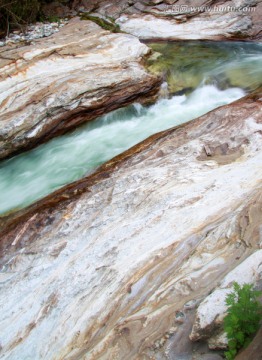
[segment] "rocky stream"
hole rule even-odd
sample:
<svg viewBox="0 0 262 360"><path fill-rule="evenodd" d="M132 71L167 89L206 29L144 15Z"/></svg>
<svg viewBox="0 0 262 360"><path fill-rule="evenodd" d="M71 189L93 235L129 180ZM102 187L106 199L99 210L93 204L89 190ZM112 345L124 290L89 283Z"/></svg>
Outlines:
<svg viewBox="0 0 262 360"><path fill-rule="evenodd" d="M42 25L31 25L30 35L10 34L9 39L3 39L0 49L0 159L0 358L6 360L75 360L79 359L156 360L221 360L228 343L223 328L223 319L226 313L225 297L232 291L233 282L253 284L257 289L262 289L262 89L261 1L110 1L74 1L71 7L65 4L49 5L63 8L62 26L49 25L50 34L38 36ZM261 360L261 329L249 347L237 355L236 360ZM117 32L108 30L93 18L117 25ZM212 10L216 5L224 6L223 11Z"/></svg>

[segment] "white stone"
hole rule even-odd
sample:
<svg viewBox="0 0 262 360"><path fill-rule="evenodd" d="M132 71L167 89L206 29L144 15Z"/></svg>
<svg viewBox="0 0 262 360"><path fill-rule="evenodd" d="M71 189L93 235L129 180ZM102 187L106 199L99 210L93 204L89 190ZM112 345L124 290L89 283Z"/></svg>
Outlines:
<svg viewBox="0 0 262 360"><path fill-rule="evenodd" d="M219 291L230 288L233 280L253 282L260 277L261 250L257 250L261 217L262 193L261 188L262 138L253 123L261 124L261 102L250 99L244 99L228 106L219 108L198 119L176 129L153 137L126 154L122 160L118 160L114 171L110 170L116 160L112 160L104 166L95 182L84 180L74 185L72 190L77 192L78 186L87 186L87 190L70 200L69 186L44 203L34 207L12 231L2 226L16 223L14 218L0 222L2 231L1 242L10 245L1 256L2 267L0 300L1 316L0 329L3 360L32 359L136 359L150 357L150 349L155 344L160 348L160 339L174 327L176 314L190 301L206 297L219 281L223 287ZM244 140L246 153L240 152L237 159L228 158L228 162L221 165L213 158L200 158L205 144L214 142L222 144L226 143L237 152ZM63 195L67 202L60 202ZM158 156L160 150L166 156ZM241 240L240 246L236 246L237 240ZM212 166L205 166L212 161Z"/></svg>
<svg viewBox="0 0 262 360"><path fill-rule="evenodd" d="M133 15L128 17L128 19L120 17L116 22L120 25L121 30L136 36L141 39L171 39L192 40L228 38L235 33L244 32L253 24L249 17L244 17L235 13L224 13L222 14L214 15L207 14L200 17L194 17L183 23L178 23L173 19L171 20L167 19L157 18L152 15L137 16Z"/></svg>
<svg viewBox="0 0 262 360"><path fill-rule="evenodd" d="M75 110L74 116L77 117L76 102L79 98L78 105L79 113L94 107L96 102L98 110L101 115L102 104L106 102L105 109L110 101L113 108L115 102L111 100L112 90L116 92L117 86L121 88L123 103L130 101L133 95L139 97L139 94L149 91L155 86L157 92L159 80L154 76L149 74L140 64L141 60L151 50L144 44L140 43L138 39L128 34L111 34L92 22L75 19L51 38L38 41L34 46L24 46L16 51L10 50L15 61L0 60L0 101L2 105L0 109L0 118L5 120L0 122L0 137L7 140L4 146L0 147L0 158L6 156L11 149L27 145L27 132L37 138L51 127L56 118L63 122L63 117L67 115L69 110ZM41 34L28 35L29 41L50 33L47 26L41 29ZM9 53L5 53L5 58L10 58ZM125 98L127 88L130 94ZM54 27L53 32L58 31Z"/></svg>
<svg viewBox="0 0 262 360"><path fill-rule="evenodd" d="M228 346L228 340L226 334L227 333L222 332L217 335L213 336L208 339L208 345L210 350L226 350Z"/></svg>
<svg viewBox="0 0 262 360"><path fill-rule="evenodd" d="M227 307L225 300L228 294L232 292L233 288L233 282L236 282L242 285L246 283L256 285L262 278L262 250L257 250L233 270L228 273L218 288L203 301L198 308L196 317L190 338L193 340L197 340L208 337L210 329L214 329L221 325L226 314Z"/></svg>

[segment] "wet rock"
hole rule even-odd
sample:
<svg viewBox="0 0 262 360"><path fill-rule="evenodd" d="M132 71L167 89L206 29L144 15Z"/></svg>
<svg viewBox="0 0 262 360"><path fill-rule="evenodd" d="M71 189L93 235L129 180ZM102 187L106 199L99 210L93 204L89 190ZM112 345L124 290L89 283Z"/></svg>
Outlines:
<svg viewBox="0 0 262 360"><path fill-rule="evenodd" d="M0 65L0 114L1 118L0 127L0 158L4 158L37 145L69 130L104 113L128 104L134 101L145 101L146 96L150 100L158 91L161 79L147 73L140 64L142 58L150 52L149 48L134 37L126 34L112 34L90 21L81 21L77 17L49 38L36 40L34 45L11 48L4 47L1 52ZM53 25L47 24L44 29L47 37Z"/></svg>
<svg viewBox="0 0 262 360"><path fill-rule="evenodd" d="M204 299L221 283L221 290L228 288L233 280L253 281L258 273L257 262L261 263L260 236L262 199L261 184L262 144L261 93L217 109L196 120L179 127L157 134L102 166L96 173L60 190L27 209L0 220L1 242L1 291L0 296L1 316L0 327L2 351L8 359L44 358L49 359L87 358L92 359L143 359L152 356L152 348L157 345L157 358L163 359L180 347L181 351L187 346L186 357L191 358L194 344L187 339L192 326L194 309L186 310L183 305ZM214 161L201 161L197 159L207 141L229 144L229 149L245 143L244 154L236 161L222 165ZM175 324L175 317L182 310L186 314L184 324ZM184 345L177 343L179 336ZM158 156L160 150L164 156Z"/></svg>

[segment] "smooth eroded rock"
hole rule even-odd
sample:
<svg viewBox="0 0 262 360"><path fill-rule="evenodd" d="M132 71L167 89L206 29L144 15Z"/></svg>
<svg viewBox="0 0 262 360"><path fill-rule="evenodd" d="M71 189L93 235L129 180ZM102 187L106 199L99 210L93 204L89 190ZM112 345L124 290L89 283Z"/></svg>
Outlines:
<svg viewBox="0 0 262 360"><path fill-rule="evenodd" d="M32 358L39 359L142 359L157 353L159 359L165 359L167 352L172 358L172 347L164 348L168 343L165 336L176 339L175 333L188 322L180 321L183 307L205 298L223 279L248 258L261 256L261 216L262 194L261 186L262 138L261 95L255 95L217 109L198 119L177 128L157 134L102 166L97 173L60 190L27 209L1 220L1 286L0 303L1 309L0 336L2 359ZM212 143L228 144L227 151L219 155L219 162L215 153L205 158L201 157L205 146L212 147ZM227 161L220 162L221 156L227 157ZM239 156L232 157L234 149Z"/></svg>
<svg viewBox="0 0 262 360"><path fill-rule="evenodd" d="M218 40L233 38L237 38L237 34L241 33L246 34L252 26L252 20L248 17L240 17L236 14L222 14L210 16L209 14L204 14L201 16L192 18L189 20L178 24L175 19L166 19L158 18L152 15L132 15L127 18L122 17L121 16L117 22L120 26L121 30L134 35L141 39L148 40L156 39L167 40Z"/></svg>
<svg viewBox="0 0 262 360"><path fill-rule="evenodd" d="M77 17L57 33L48 38L36 41L35 45L10 48L2 47L0 54L0 159L33 147L51 138L74 128L80 124L93 119L105 113L135 101L150 101L159 89L160 79L147 73L140 63L143 57L150 52L149 48L133 36L125 34L112 34L90 21L81 21Z"/></svg>
<svg viewBox="0 0 262 360"><path fill-rule="evenodd" d="M71 10L76 11L90 12L93 11L109 19L116 19L123 30L144 39L210 39L214 40L229 39L261 39L262 13L262 4L260 0L222 0L218 1L201 0L108 0L74 0L71 4Z"/></svg>
<svg viewBox="0 0 262 360"><path fill-rule="evenodd" d="M238 1L220 1L219 4L205 0L201 1L194 0L190 1L179 0L174 2L164 1L161 5L145 6L134 6L138 13L127 11L120 16L117 21L123 31L136 35L141 39L191 40L210 39L214 40L233 39L243 39L260 38L262 8L262 4L259 0L255 0L251 2Z"/></svg>
<svg viewBox="0 0 262 360"><path fill-rule="evenodd" d="M258 285L262 280L262 250L258 250L250 256L228 274L223 280L220 286L201 303L198 309L192 332L190 336L191 340L195 341L212 337L215 330L222 326L223 320L226 314L227 306L225 301L228 294L233 291L233 283L236 282L242 285L246 283L249 284ZM216 347L224 348L226 342L227 344L226 338L219 336L217 340L211 341L211 348L215 347L215 343L219 344Z"/></svg>

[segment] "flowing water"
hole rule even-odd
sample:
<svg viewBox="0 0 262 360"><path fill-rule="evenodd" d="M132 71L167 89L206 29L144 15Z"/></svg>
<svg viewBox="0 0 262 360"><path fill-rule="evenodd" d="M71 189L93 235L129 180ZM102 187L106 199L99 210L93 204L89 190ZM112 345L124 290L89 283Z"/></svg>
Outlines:
<svg viewBox="0 0 262 360"><path fill-rule="evenodd" d="M156 104L146 107L136 104L117 110L81 127L75 131L55 139L35 149L0 163L0 215L24 207L64 185L74 181L93 171L98 166L153 134L193 119L217 107L231 102L242 97L249 91L259 86L262 82L262 48L259 44L243 43L188 43L161 43L151 44L152 48L159 52L157 60L149 60L149 67L152 72L164 72L169 90L174 96L158 100Z"/></svg>

